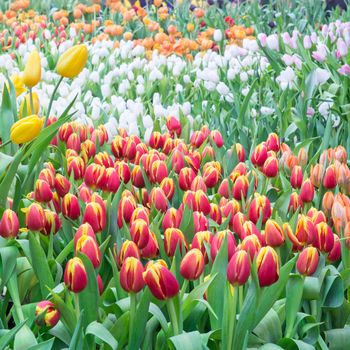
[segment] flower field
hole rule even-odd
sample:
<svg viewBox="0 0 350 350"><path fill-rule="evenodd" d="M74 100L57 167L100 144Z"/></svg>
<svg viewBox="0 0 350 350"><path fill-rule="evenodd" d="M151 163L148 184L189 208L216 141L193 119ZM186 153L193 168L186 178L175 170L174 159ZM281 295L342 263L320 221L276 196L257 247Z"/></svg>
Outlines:
<svg viewBox="0 0 350 350"><path fill-rule="evenodd" d="M340 0L338 8L323 0L190 2L88 1L5 1L0 6L0 350L110 349L243 350L345 350L350 348L350 170L347 163L350 147L350 11Z"/></svg>

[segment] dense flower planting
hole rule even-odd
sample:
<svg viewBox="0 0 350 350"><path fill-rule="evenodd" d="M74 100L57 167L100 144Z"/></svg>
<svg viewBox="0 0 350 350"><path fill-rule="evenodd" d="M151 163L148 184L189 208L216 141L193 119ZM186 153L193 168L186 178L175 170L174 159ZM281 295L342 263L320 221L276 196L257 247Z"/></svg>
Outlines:
<svg viewBox="0 0 350 350"><path fill-rule="evenodd" d="M226 4L224 9L212 4L166 4L158 1L148 4L111 1L80 4L64 9L36 7L28 1L16 0L0 14L0 83L1 91L0 143L0 349L9 349L291 349L347 349L350 311L350 171L348 166L349 142L349 65L350 25L346 13L332 12L319 25L314 18L298 18L292 29L274 30L289 19L275 8L256 4ZM256 11L275 16L265 33L258 19L243 13ZM302 27L302 20L309 21L310 27Z"/></svg>

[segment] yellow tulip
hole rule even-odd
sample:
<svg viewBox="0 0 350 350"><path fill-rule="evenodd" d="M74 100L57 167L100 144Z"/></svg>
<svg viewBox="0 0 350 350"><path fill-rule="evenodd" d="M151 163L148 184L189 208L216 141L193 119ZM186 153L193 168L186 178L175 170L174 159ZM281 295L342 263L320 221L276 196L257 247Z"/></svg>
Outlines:
<svg viewBox="0 0 350 350"><path fill-rule="evenodd" d="M192 32L193 31L195 27L193 23L188 23L187 26L187 30L188 32Z"/></svg>
<svg viewBox="0 0 350 350"><path fill-rule="evenodd" d="M13 124L10 131L10 138L12 142L18 144L22 144L28 142L32 140L38 136L42 128L44 120L36 115L32 115L19 120L14 124Z"/></svg>
<svg viewBox="0 0 350 350"><path fill-rule="evenodd" d="M19 117L22 118L29 115L38 114L40 107L40 102L38 96L36 92L34 92L32 93L33 103L33 108L34 110L32 111L30 100L30 95L28 92L20 104ZM26 107L26 112L25 109L25 105Z"/></svg>
<svg viewBox="0 0 350 350"><path fill-rule="evenodd" d="M17 74L15 74L11 76L10 79L15 89L17 98L21 94L26 91L26 89L23 82L23 78L19 75ZM7 83L8 89L9 87Z"/></svg>
<svg viewBox="0 0 350 350"><path fill-rule="evenodd" d="M37 50L33 50L30 54L27 61L23 74L23 83L27 86L31 88L38 84L41 79L41 61L40 56Z"/></svg>
<svg viewBox="0 0 350 350"><path fill-rule="evenodd" d="M88 51L86 46L82 44L76 45L70 48L65 52L61 55L57 63L57 73L63 77L69 78L73 78L79 74L84 68L88 58Z"/></svg>

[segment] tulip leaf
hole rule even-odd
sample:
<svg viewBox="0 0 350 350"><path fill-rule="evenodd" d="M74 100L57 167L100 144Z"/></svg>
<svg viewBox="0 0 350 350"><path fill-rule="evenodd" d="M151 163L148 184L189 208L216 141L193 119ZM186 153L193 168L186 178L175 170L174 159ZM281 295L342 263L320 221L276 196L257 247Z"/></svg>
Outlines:
<svg viewBox="0 0 350 350"><path fill-rule="evenodd" d="M277 312L273 309L270 309L258 325L254 328L253 333L265 341L268 342L276 343L277 341L281 339L282 335L281 323L278 316Z"/></svg>
<svg viewBox="0 0 350 350"><path fill-rule="evenodd" d="M9 246L5 247L1 247L0 250L0 254L1 260L0 269L1 275L0 273L1 279L0 290L2 290L4 285L5 286L12 274L13 273L15 272L17 260L18 251L16 247L14 246Z"/></svg>
<svg viewBox="0 0 350 350"><path fill-rule="evenodd" d="M186 297L185 301L184 301L182 306L183 314L183 320L186 320L189 315L198 302L198 299L202 299L203 295L207 290L210 285L215 279L217 275L218 274L214 274L206 281L202 283L193 289Z"/></svg>
<svg viewBox="0 0 350 350"><path fill-rule="evenodd" d="M18 331L15 336L14 345L13 349L16 350L28 350L31 346L35 346L37 343L35 336L27 324L22 327Z"/></svg>
<svg viewBox="0 0 350 350"><path fill-rule="evenodd" d="M297 340L289 338L283 338L278 344L283 348L287 350L314 350L315 348L315 347L307 343L300 340Z"/></svg>
<svg viewBox="0 0 350 350"><path fill-rule="evenodd" d="M78 256L82 261L85 267L88 278L87 286L78 294L79 300L80 309L85 311L84 313L83 326L86 327L92 322L98 320L98 302L99 294L97 281L97 277L93 266L90 260L87 256L82 253L79 253Z"/></svg>
<svg viewBox="0 0 350 350"><path fill-rule="evenodd" d="M18 331L25 325L26 321L23 321L17 325L0 337L0 350L2 350L6 349L9 344L15 336Z"/></svg>
<svg viewBox="0 0 350 350"><path fill-rule="evenodd" d="M10 138L10 129L14 122L14 118L12 105L11 101L10 92L6 84L4 84L2 97L2 101L0 113L1 113L0 120L0 138L2 139L3 143L9 140ZM4 146L5 153L9 153L11 149L11 145L6 145L8 146Z"/></svg>
<svg viewBox="0 0 350 350"><path fill-rule="evenodd" d="M84 350L86 349L85 345L86 345L84 341L85 339L83 335L83 329L84 311L86 310L82 310L80 314L80 316L74 331L71 341L69 345L69 350Z"/></svg>
<svg viewBox="0 0 350 350"><path fill-rule="evenodd" d="M243 101L242 105L239 111L239 114L237 119L237 123L238 129L241 129L243 125L244 119L246 115L246 114L252 94L254 93L256 86L259 80L260 79L256 78L251 85L248 93L245 97Z"/></svg>
<svg viewBox="0 0 350 350"><path fill-rule="evenodd" d="M105 326L95 321L88 325L86 329L85 334L90 334L94 336L110 346L113 350L118 348L118 343L109 331Z"/></svg>
<svg viewBox="0 0 350 350"><path fill-rule="evenodd" d="M27 349L28 350L51 350L52 347L55 340L54 338L48 340L33 346Z"/></svg>
<svg viewBox="0 0 350 350"><path fill-rule="evenodd" d="M112 335L116 340L118 343L120 349L124 348L124 347L127 343L128 339L128 335L129 323L130 315L129 311L127 311L121 315L117 320L110 330L109 330Z"/></svg>
<svg viewBox="0 0 350 350"><path fill-rule="evenodd" d="M325 338L330 350L344 350L348 348L349 341L350 337L350 326L346 326L345 328L339 329L333 329L325 331Z"/></svg>
<svg viewBox="0 0 350 350"><path fill-rule="evenodd" d="M194 332L185 333L169 338L169 343L170 349L183 350L203 350L203 345L204 345L202 341L201 335L198 331L194 331Z"/></svg>
<svg viewBox="0 0 350 350"><path fill-rule="evenodd" d="M285 334L287 338L293 336L292 332L297 313L300 307L300 304L302 299L304 282L302 277L296 274L292 274L289 278L286 289L286 325Z"/></svg>

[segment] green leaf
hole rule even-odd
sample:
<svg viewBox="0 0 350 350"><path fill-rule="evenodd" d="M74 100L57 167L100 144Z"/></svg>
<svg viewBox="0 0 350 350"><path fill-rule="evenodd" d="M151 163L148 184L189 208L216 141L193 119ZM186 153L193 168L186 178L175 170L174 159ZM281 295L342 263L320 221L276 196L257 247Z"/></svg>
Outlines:
<svg viewBox="0 0 350 350"><path fill-rule="evenodd" d="M248 93L245 97L243 101L242 107L240 109L237 121L237 125L239 129L242 127L244 119L246 115L247 110L251 97L255 90L256 86L258 82L258 78L256 78L251 85Z"/></svg>
<svg viewBox="0 0 350 350"><path fill-rule="evenodd" d="M23 321L10 330L4 335L3 334L0 338L0 350L2 350L6 349L7 346L12 340L16 334L24 325L26 321Z"/></svg>
<svg viewBox="0 0 350 350"><path fill-rule="evenodd" d="M325 332L325 338L330 350L344 350L348 348L350 336L350 327L346 326L345 328L341 329L333 329L326 331Z"/></svg>
<svg viewBox="0 0 350 350"><path fill-rule="evenodd" d="M48 263L45 253L43 249L38 242L37 238L39 238L38 233L36 235L30 231L28 235L29 239L29 243L31 258L32 266L40 285L41 294L43 299L46 299L48 292L48 286L51 290L54 286L54 282Z"/></svg>
<svg viewBox="0 0 350 350"><path fill-rule="evenodd" d="M27 325L24 325L24 327L20 328L20 330L16 333L14 343L14 350L28 350L28 348L37 344L37 341L34 334L33 333Z"/></svg>
<svg viewBox="0 0 350 350"><path fill-rule="evenodd" d="M84 314L84 310L82 310L76 327L73 334L71 341L69 345L69 350L85 350L86 348L84 346L83 327L82 324L83 324Z"/></svg>
<svg viewBox="0 0 350 350"><path fill-rule="evenodd" d="M169 345L172 345L172 348L178 350L203 350L203 345L201 335L198 331L194 331L194 332L185 333L169 338Z"/></svg>
<svg viewBox="0 0 350 350"><path fill-rule="evenodd" d="M0 248L1 264L1 270L0 268L1 274L1 282L0 289L4 287L11 276L15 271L16 267L18 251L16 247L14 246L6 246L8 247L4 247Z"/></svg>
<svg viewBox="0 0 350 350"><path fill-rule="evenodd" d="M75 313L71 306L70 306L57 294L51 291L52 299L52 301L57 309L59 310L60 314L60 318L70 332L72 335L76 327L76 323L77 321Z"/></svg>
<svg viewBox="0 0 350 350"><path fill-rule="evenodd" d="M110 346L113 350L118 348L118 343L109 331L109 330L105 328L105 326L95 321L91 323L90 323L86 329L85 334L90 334L98 338L102 341Z"/></svg>
<svg viewBox="0 0 350 350"><path fill-rule="evenodd" d="M33 346L27 349L28 350L51 350L52 347L55 340L54 338L48 340Z"/></svg>
<svg viewBox="0 0 350 350"><path fill-rule="evenodd" d="M256 327L254 328L253 333L265 341L275 343L281 339L282 335L281 323L278 316L277 312L273 309L270 309L268 312Z"/></svg>

